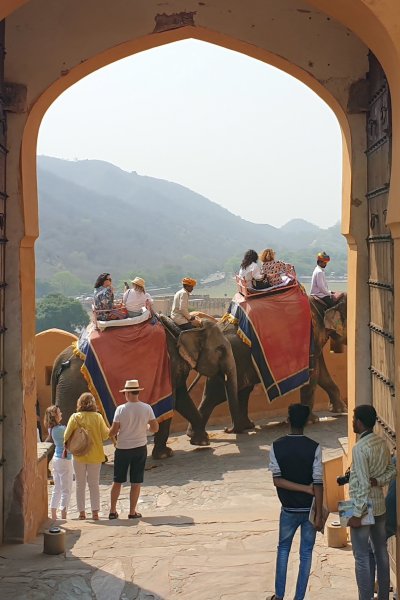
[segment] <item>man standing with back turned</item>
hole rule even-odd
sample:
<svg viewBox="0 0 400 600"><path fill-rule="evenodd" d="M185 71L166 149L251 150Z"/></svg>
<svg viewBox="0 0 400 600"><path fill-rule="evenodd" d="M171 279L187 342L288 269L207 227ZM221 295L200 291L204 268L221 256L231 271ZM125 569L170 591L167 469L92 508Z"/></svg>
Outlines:
<svg viewBox="0 0 400 600"><path fill-rule="evenodd" d="M112 425L109 432L110 437L117 436L117 445L114 460L114 475L111 493L111 504L109 519L117 519L118 515L116 507L122 484L127 481L128 469L131 484L130 495L130 510L128 516L129 520L142 517L136 510L144 475L147 453L147 432L156 433L159 428L158 422L150 405L144 403L139 400L139 392L144 390L139 385L138 380L127 380L124 387L120 392L125 394L126 403L117 407L114 416Z"/></svg>
<svg viewBox="0 0 400 600"><path fill-rule="evenodd" d="M279 543L276 563L275 592L268 600L283 600L285 592L288 560L294 535L299 527L301 528L300 555L300 563L294 600L304 600L312 563L312 553L315 541L316 531L321 531L323 526L322 515L323 486L322 473L322 453L320 445L315 441L305 436L303 431L310 414L310 407L300 404L291 404L288 411L288 419L290 426L290 434L282 437L272 443L271 447L269 469L272 473L279 499L282 504L279 527ZM316 512L315 526L309 521L309 512L315 494Z"/></svg>
<svg viewBox="0 0 400 600"><path fill-rule="evenodd" d="M389 563L387 548L385 501L382 487L388 484L396 475L396 466L391 463L389 450L384 439L380 437L373 432L377 417L375 409L372 405L359 405L354 409L353 422L353 430L360 436L352 451L352 463L349 484L349 494L353 504L353 515L348 522L350 529L352 547L355 560L355 571L360 600L370 600L373 594L374 584L374 573L372 573L369 555L369 541L370 539L376 562L378 585L378 600L388 600L390 586ZM375 521L374 525L361 525L362 516L367 512L367 500L371 501Z"/></svg>

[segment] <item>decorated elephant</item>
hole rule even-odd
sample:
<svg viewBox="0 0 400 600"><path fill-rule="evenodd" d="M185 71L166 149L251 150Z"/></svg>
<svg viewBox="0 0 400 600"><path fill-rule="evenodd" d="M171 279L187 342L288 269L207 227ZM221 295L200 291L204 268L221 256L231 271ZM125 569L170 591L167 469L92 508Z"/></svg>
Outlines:
<svg viewBox="0 0 400 600"><path fill-rule="evenodd" d="M321 303L309 297L314 339L314 366L310 373L310 381L300 389L301 403L308 405L311 410L311 420L315 421L319 418L312 412L313 408L315 391L317 384L326 391L330 400L330 409L336 413L346 412L347 408L345 404L341 399L339 389L328 372L323 355L323 349L330 336L338 345L347 343L347 296L343 295L342 299L333 307L325 311ZM222 321L219 326L226 338L230 342L236 364L238 383L238 397L239 415L234 419L239 423L239 427L235 427L235 421L233 427L225 430L231 433L239 433L246 429L254 428L254 423L248 418L248 405L249 397L256 384L260 382L259 376L253 364L250 347L244 344L237 334L237 326ZM206 380L202 401L198 408L205 427L215 406L226 400L223 376L219 373ZM191 426L188 427L188 435L192 434Z"/></svg>
<svg viewBox="0 0 400 600"><path fill-rule="evenodd" d="M186 381L191 368L211 379L219 376L224 383L224 395L228 400L234 428L239 429L243 427L238 418L237 380L236 367L231 346L217 325L204 319L202 327L180 333L169 320L164 318L162 322L166 330L167 344L170 359L171 379L176 410L190 423L190 432L191 444L202 446L209 445L209 440L204 425L204 421L188 393ZM55 360L52 372L52 403L60 406L65 420L75 411L77 398L84 392L88 392L88 386L81 372L82 360L74 354L73 348L69 345ZM166 458L172 455L172 450L167 447L171 418L161 422L159 431L154 437L153 457L159 459Z"/></svg>

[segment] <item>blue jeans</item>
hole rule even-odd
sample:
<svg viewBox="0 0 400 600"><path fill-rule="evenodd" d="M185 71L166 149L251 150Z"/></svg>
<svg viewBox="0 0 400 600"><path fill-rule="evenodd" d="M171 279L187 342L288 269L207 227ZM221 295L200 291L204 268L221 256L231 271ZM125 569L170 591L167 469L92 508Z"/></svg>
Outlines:
<svg viewBox="0 0 400 600"><path fill-rule="evenodd" d="M375 517L375 524L362 526L359 528L350 528L351 540L355 562L355 571L359 595L359 600L370 600L373 598L374 578L374 568L370 556L370 548L369 541L370 539L376 563L378 584L378 596L379 600L388 600L390 584L389 561L387 548L386 527L386 521L385 514Z"/></svg>
<svg viewBox="0 0 400 600"><path fill-rule="evenodd" d="M280 517L279 534L279 541L276 565L275 588L275 594L277 598L284 598L286 582L288 560L293 538L298 528L301 527L300 548L300 562L295 595L294 600L303 600L305 596L312 563L312 551L314 546L316 534L316 530L309 520L309 512L288 512L282 509Z"/></svg>

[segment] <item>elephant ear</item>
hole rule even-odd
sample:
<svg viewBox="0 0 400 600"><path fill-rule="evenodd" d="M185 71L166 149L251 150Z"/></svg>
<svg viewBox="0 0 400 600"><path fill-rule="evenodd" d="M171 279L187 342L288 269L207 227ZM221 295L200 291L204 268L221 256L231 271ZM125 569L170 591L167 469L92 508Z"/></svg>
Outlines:
<svg viewBox="0 0 400 600"><path fill-rule="evenodd" d="M180 334L177 346L180 356L194 369L195 369L201 352L204 334L204 329L200 328L198 329L193 329L184 331Z"/></svg>

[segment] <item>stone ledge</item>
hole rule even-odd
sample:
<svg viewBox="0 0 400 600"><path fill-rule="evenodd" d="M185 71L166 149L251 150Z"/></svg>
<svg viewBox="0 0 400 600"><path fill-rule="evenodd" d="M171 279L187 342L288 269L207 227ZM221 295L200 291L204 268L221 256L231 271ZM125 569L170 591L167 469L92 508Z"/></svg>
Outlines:
<svg viewBox="0 0 400 600"><path fill-rule="evenodd" d="M348 456L348 437L342 437L338 438L340 444L346 457Z"/></svg>
<svg viewBox="0 0 400 600"><path fill-rule="evenodd" d="M39 442L41 443L37 443L37 456L38 462L39 462L46 458L47 460L47 457L54 446L54 444L46 442Z"/></svg>

